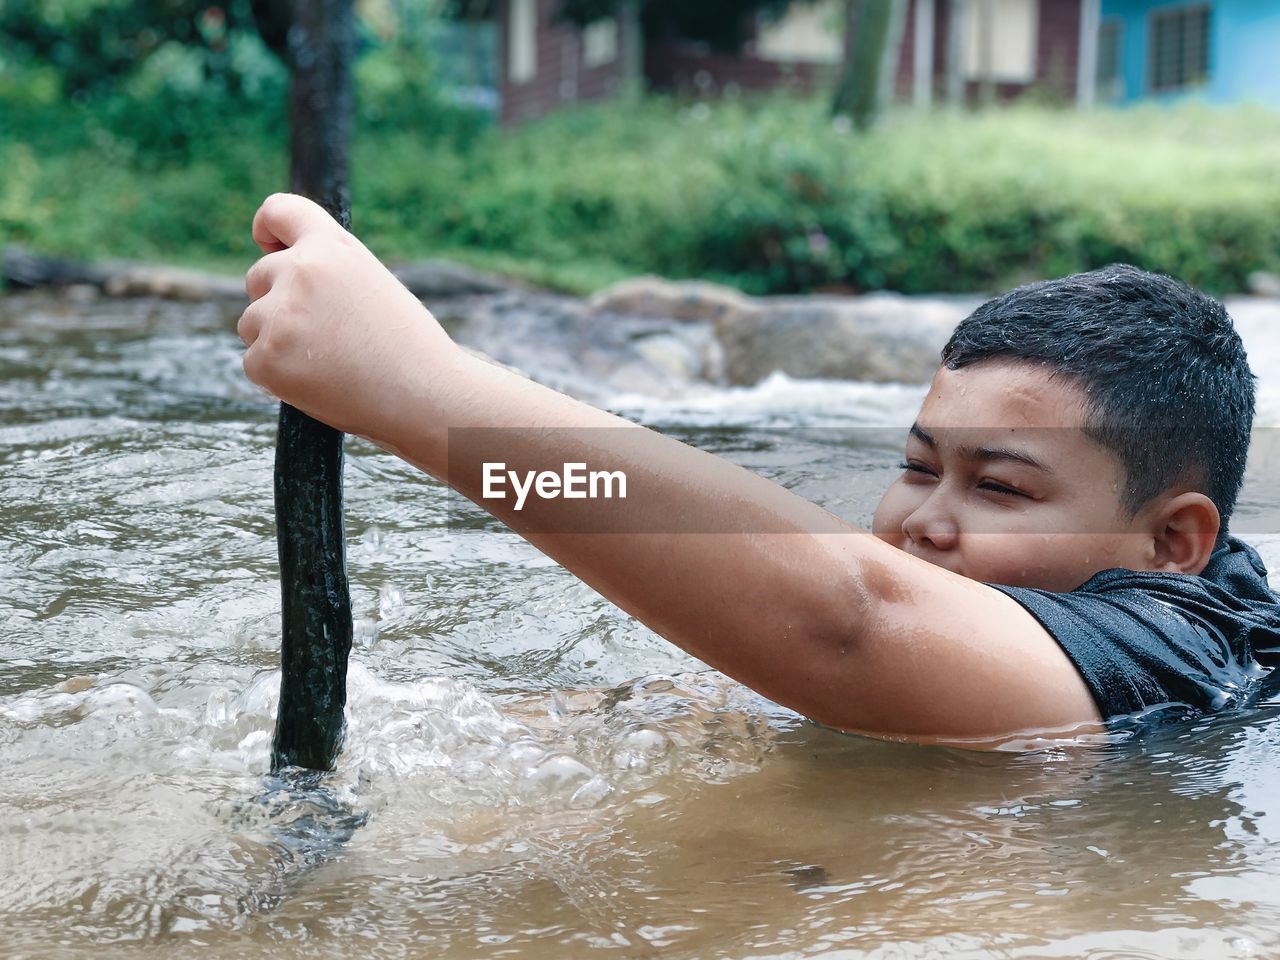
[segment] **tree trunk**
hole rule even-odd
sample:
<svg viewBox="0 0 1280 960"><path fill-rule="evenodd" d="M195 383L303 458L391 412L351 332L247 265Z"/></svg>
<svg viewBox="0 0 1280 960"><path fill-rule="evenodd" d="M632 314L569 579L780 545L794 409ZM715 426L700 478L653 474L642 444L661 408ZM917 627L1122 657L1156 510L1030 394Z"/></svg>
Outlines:
<svg viewBox="0 0 1280 960"><path fill-rule="evenodd" d="M644 60L645 54L644 45L645 41L638 0L626 0L619 7L618 17L622 62L622 74L621 93L626 100L637 100L643 95L645 87Z"/></svg>
<svg viewBox="0 0 1280 960"><path fill-rule="evenodd" d="M833 113L850 116L857 128L866 128L873 123L887 94L884 68L893 19L895 0L845 0L845 26L844 59L833 103Z"/></svg>
<svg viewBox="0 0 1280 960"><path fill-rule="evenodd" d="M890 7L884 49L880 59L880 76L876 110L876 116L881 115L891 106L896 89L899 63L906 23L907 0L889 0Z"/></svg>
<svg viewBox="0 0 1280 960"><path fill-rule="evenodd" d="M948 105L954 108L962 106L965 96L964 52L966 43L970 0L947 0L948 6L946 60L946 98Z"/></svg>
<svg viewBox="0 0 1280 960"><path fill-rule="evenodd" d="M982 107L989 107L995 103L996 96L995 70L994 65L995 21L996 13L993 0L977 0L978 12L978 39L979 51L978 62L980 74L979 89L979 101Z"/></svg>

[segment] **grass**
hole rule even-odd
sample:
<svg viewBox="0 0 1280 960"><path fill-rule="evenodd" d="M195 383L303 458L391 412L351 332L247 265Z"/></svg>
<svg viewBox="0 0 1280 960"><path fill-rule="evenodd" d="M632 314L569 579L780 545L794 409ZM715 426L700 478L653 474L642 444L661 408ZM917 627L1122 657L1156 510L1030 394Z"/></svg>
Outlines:
<svg viewBox="0 0 1280 960"><path fill-rule="evenodd" d="M443 256L554 288L584 294L637 271L721 280L751 292L889 288L910 292L987 290L1121 260L1181 276L1218 293L1240 290L1253 270L1280 270L1280 114L1256 108L1217 109L1202 105L1079 112L1029 106L970 113L900 111L865 136L832 122L820 102L779 99L691 104L654 99L569 110L511 132L487 129L473 118L405 115L360 122L351 159L354 223L359 236L385 260ZM240 273L257 255L247 228L261 198L286 184L285 127L278 113L265 108L159 104L0 104L14 120L0 138L0 238L50 253L86 257L125 257Z"/></svg>

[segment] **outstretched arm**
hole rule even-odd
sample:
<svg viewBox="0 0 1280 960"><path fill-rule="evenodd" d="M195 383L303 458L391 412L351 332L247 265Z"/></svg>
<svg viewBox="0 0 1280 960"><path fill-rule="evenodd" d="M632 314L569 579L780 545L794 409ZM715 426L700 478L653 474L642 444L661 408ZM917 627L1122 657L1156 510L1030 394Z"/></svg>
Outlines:
<svg viewBox="0 0 1280 960"><path fill-rule="evenodd" d="M253 235L266 254L245 278L251 302L240 321L248 377L277 396L336 428L366 437L472 498L613 602L683 649L786 706L833 727L914 739L988 739L1027 729L1063 727L1100 719L1085 685L1058 646L1020 605L996 590L908 556L781 487L734 464L587 405L468 355L453 343L430 314L365 247L314 204L297 196L276 194L266 200L254 220ZM549 500L530 495L517 511L514 497L485 499L483 463L500 460L521 474L574 462L626 474L627 499Z"/></svg>

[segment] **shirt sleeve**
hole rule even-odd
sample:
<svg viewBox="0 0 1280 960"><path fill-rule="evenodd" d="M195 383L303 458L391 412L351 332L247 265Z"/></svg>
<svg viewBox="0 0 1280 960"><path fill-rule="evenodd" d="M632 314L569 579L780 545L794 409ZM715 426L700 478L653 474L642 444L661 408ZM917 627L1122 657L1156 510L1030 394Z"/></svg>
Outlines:
<svg viewBox="0 0 1280 960"><path fill-rule="evenodd" d="M1229 609L1216 610L1172 591L1166 593L1140 588L1114 588L1099 592L1056 593L1039 589L988 584L1019 602L1055 639L1080 672L1105 719L1172 704L1188 706L1206 713L1244 704L1263 671L1240 638L1239 623Z"/></svg>

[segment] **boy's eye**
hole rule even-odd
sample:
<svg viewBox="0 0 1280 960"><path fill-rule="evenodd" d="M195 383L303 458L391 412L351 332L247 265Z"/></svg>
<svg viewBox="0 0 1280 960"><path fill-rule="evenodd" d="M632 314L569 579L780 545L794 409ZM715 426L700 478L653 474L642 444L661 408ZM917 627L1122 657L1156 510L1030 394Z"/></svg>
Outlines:
<svg viewBox="0 0 1280 960"><path fill-rule="evenodd" d="M1023 497L1027 495L1014 489L992 481L984 481L981 488L1005 495Z"/></svg>
<svg viewBox="0 0 1280 960"><path fill-rule="evenodd" d="M921 473L932 476L934 473L921 465L907 462L904 461L898 464L898 468L909 471Z"/></svg>
<svg viewBox="0 0 1280 960"><path fill-rule="evenodd" d="M980 484L980 489L984 489L1007 496L1025 497L1026 495L1020 491L991 480L987 480ZM920 464L907 462L898 463L899 469L931 476L935 475L932 471Z"/></svg>

